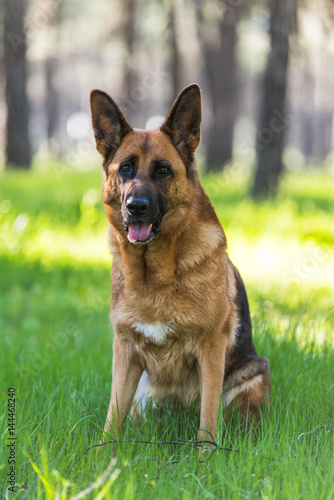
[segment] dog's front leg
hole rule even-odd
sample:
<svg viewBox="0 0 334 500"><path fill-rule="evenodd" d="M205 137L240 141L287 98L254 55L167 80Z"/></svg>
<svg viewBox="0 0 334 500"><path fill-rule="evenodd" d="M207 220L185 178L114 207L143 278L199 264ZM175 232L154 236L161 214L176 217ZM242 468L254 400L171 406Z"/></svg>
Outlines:
<svg viewBox="0 0 334 500"><path fill-rule="evenodd" d="M112 436L113 439L117 438L133 400L143 370L139 362L138 356L130 343L122 340L116 332L113 345L113 373L111 397L104 432Z"/></svg>
<svg viewBox="0 0 334 500"><path fill-rule="evenodd" d="M201 398L200 429L198 436L198 441L211 441L212 439L209 433L204 431L209 431L216 440L217 432L219 405L221 397L224 373L226 342L224 338L220 337L217 341L211 339L203 345L200 354L198 358L199 364L201 383Z"/></svg>

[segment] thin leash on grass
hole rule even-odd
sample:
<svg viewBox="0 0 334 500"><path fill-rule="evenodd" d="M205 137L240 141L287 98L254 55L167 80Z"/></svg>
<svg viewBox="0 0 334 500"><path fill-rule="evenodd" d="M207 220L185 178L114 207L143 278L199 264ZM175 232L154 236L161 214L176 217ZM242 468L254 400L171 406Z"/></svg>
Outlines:
<svg viewBox="0 0 334 500"><path fill-rule="evenodd" d="M208 434L211 439L198 441L186 440L178 438L173 441L153 441L129 439L130 440L111 440L106 442L93 445L87 448L68 470L69 475L73 469L91 449L102 447L111 444L125 444L129 443L155 445L163 445L192 446L190 451L183 460L175 460L170 463L171 467L168 468L168 463L158 469L158 474L152 479L158 479L160 476L163 469L167 469L163 472L166 473L171 472L179 465L186 462L195 448L201 448L205 451L210 451L209 456L203 460L200 460L199 463L205 463L209 461L215 453L219 450L230 452L240 452L237 449L220 447L210 431L202 429L192 425L177 421L178 424L192 428L198 431L202 430ZM60 452L54 460L49 465L49 467L53 466L63 454L67 448L70 437L69 435ZM25 492L21 500L25 500L35 485L38 479L38 475L30 486ZM131 463L138 460L138 458L132 461ZM145 457L146 460L151 458ZM104 474L102 478L106 478Z"/></svg>
<svg viewBox="0 0 334 500"><path fill-rule="evenodd" d="M113 444L126 444L130 443L139 444L144 444L162 446L166 445L187 446L191 446L191 450L186 457L186 458L181 461L173 461L172 464L176 466L181 463L185 462L191 454L194 448L203 448L203 451L209 451L211 452L207 458L198 462L203 463L208 462L217 450L227 451L229 453L234 451L239 453L239 451L232 448L224 448L219 446L215 440L211 432L191 425L180 422L176 422L182 425L207 433L211 439L198 441L186 440L178 438L172 441L154 441L130 439L126 440L111 440L88 447L69 469L67 474L70 474L72 470L91 449L97 448ZM160 472L160 468L158 472Z"/></svg>
<svg viewBox="0 0 334 500"><path fill-rule="evenodd" d="M305 437L312 434L316 431L320 429L324 429L325 431L330 433L333 432L333 428L329 428L325 425L320 425L316 427L311 431L302 433L298 436L298 441L302 441Z"/></svg>

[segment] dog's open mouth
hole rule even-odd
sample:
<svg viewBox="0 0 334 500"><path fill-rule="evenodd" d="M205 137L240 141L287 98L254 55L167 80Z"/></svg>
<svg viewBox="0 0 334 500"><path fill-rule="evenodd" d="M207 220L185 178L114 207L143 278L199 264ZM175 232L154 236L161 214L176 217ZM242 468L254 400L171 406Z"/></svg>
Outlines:
<svg viewBox="0 0 334 500"><path fill-rule="evenodd" d="M138 222L133 223L128 226L128 239L133 243L145 243L147 242L154 237L154 233L152 231L152 224L147 223L138 221Z"/></svg>
<svg viewBox="0 0 334 500"><path fill-rule="evenodd" d="M139 221L132 222L128 224L125 228L128 232L128 238L131 243L137 244L141 244L146 243L153 239L160 230L161 221L163 217L159 214L158 220L153 224L147 222Z"/></svg>

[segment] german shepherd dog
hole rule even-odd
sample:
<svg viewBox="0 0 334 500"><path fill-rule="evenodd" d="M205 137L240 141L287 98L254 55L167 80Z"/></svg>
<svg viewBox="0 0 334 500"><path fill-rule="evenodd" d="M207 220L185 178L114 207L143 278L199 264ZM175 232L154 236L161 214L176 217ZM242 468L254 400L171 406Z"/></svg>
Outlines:
<svg viewBox="0 0 334 500"><path fill-rule="evenodd" d="M198 85L192 84L185 88L176 99L163 125L155 131L143 131L132 128L115 102L106 93L94 89L91 94L91 111L97 149L103 158L104 181L102 198L111 227L112 272L111 317L114 328L112 387L110 404L104 431L108 436L117 437L133 402L142 410L149 396L154 404L165 400L184 407L199 400L200 418L199 441L207 439L207 430L216 438L220 402L223 408L231 404L245 414L259 418L261 407L265 401L269 403L270 379L268 359L258 356L253 344L251 322L245 287L238 271L228 258L225 234L212 205L200 182L194 161L194 154L200 140L201 106L201 93Z"/></svg>

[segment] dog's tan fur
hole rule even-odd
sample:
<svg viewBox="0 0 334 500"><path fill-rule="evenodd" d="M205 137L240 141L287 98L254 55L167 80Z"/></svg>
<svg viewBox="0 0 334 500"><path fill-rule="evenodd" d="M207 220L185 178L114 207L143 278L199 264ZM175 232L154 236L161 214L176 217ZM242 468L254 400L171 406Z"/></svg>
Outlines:
<svg viewBox="0 0 334 500"><path fill-rule="evenodd" d="M161 128L152 132L133 130L113 100L102 91L93 91L91 95L92 120L98 149L103 157L104 174L103 199L111 228L111 241L113 256L112 274L111 317L115 329L112 392L105 431L116 437L133 402L139 382L138 394L146 393L158 402L166 398L185 406L200 396L200 428L209 430L216 436L220 400L225 405L233 402L241 411L258 417L259 409L265 400L269 402L270 377L267 359L257 356L252 342L247 300L240 275L229 259L226 250L226 237L213 208L201 185L193 160L193 155L200 139L200 92L197 85L190 85L180 94ZM145 193L166 203L167 209L162 219L160 231L148 243L138 244L130 241L124 227L127 201L135 193ZM173 173L159 179L154 169L157 160L169 162ZM133 158L132 178L120 177L120 165L128 158ZM205 434L200 431L198 439L206 439Z"/></svg>

